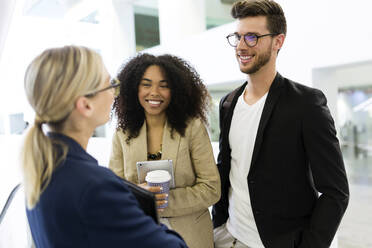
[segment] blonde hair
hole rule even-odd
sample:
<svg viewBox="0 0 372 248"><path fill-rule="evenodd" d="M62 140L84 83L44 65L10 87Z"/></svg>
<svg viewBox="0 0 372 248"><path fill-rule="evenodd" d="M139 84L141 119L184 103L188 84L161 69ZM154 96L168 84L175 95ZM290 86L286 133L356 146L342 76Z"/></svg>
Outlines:
<svg viewBox="0 0 372 248"><path fill-rule="evenodd" d="M44 123L58 130L62 128L64 123L74 108L75 102L78 97L98 89L99 86L103 79L103 63L100 55L90 49L84 47L70 46L66 46L61 48L54 48L46 50L34 59L28 67L25 75L24 84L25 89L28 100L35 112L35 123L31 126L26 135L21 153L21 158L24 186L28 208L33 208L39 200L41 194L49 183L53 172L58 164L65 159L67 152L67 147L63 144L53 140L46 136L42 127Z"/></svg>

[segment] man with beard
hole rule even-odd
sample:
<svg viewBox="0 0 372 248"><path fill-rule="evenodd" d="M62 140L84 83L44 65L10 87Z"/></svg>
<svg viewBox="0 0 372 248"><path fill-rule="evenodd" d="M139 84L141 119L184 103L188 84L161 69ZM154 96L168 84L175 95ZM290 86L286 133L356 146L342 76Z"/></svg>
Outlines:
<svg viewBox="0 0 372 248"><path fill-rule="evenodd" d="M286 37L286 21L282 8L276 2L269 0L248 0L235 2L230 13L237 21L236 31L227 36L229 44L235 48L236 57L241 71L247 75L247 82L221 99L220 106L220 150L217 163L221 178L221 199L213 208L215 248L236 247L247 247L251 248L264 247L270 248L307 247L318 248L329 247L348 204L349 192L346 174L333 120L330 114L324 94L320 91L294 82L280 75L276 70L276 59Z"/></svg>

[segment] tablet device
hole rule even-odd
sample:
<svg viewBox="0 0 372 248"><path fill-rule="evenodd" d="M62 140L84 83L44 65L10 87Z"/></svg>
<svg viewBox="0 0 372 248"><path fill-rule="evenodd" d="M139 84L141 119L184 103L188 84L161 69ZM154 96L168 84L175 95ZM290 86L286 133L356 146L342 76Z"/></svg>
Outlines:
<svg viewBox="0 0 372 248"><path fill-rule="evenodd" d="M155 223L159 224L159 220L157 212L156 201L155 197L153 193L142 188L138 186L137 185L123 179L124 184L126 184L129 188L137 200L141 208L144 212L148 216L152 217L155 222Z"/></svg>
<svg viewBox="0 0 372 248"><path fill-rule="evenodd" d="M169 160L164 160L144 161L140 161L136 163L138 179L139 183L144 183L147 172L155 170L164 170L168 171L171 176L170 188L175 188L175 183L173 165L172 160L167 159Z"/></svg>

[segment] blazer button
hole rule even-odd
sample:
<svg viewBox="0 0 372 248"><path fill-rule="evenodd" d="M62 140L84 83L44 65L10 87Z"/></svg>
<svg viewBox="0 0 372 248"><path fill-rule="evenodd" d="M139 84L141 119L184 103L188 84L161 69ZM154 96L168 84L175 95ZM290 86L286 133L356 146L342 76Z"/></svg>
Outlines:
<svg viewBox="0 0 372 248"><path fill-rule="evenodd" d="M253 180L249 180L249 184L251 184L251 185L255 183L255 181Z"/></svg>

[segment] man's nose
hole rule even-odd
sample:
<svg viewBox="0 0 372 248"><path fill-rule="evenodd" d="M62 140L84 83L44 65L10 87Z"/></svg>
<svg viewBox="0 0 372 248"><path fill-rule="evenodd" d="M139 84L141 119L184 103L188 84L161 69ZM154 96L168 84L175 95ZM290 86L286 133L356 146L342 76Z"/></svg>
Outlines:
<svg viewBox="0 0 372 248"><path fill-rule="evenodd" d="M244 39L244 36L241 36L239 42L238 41L236 49L247 48L248 47Z"/></svg>

